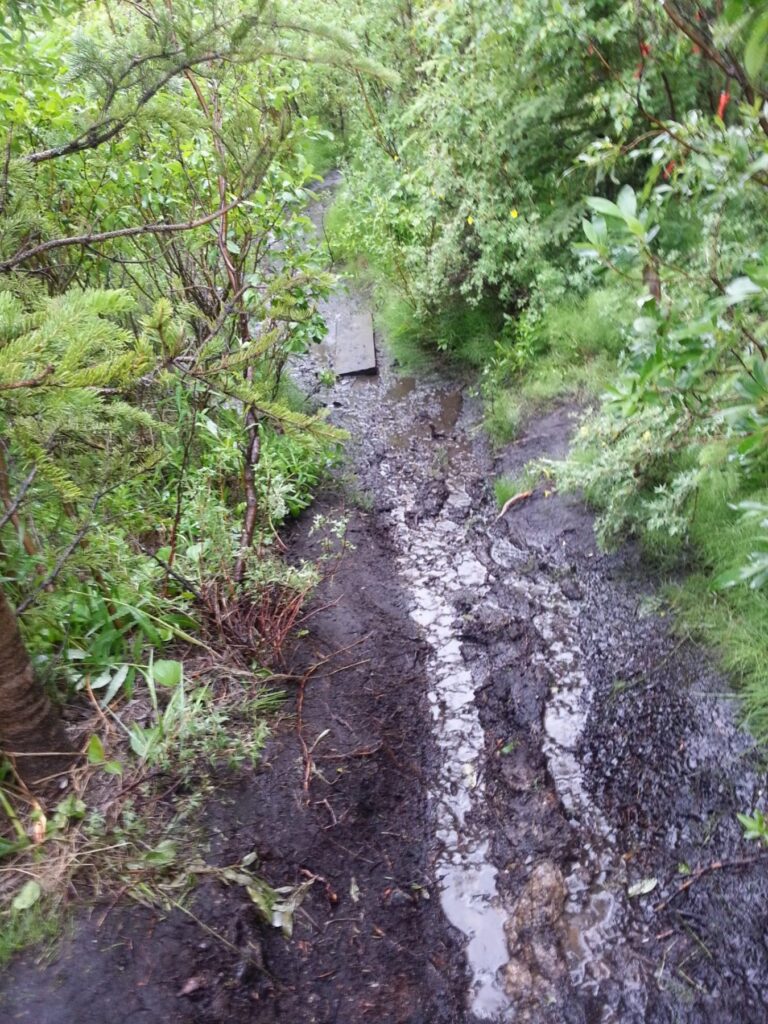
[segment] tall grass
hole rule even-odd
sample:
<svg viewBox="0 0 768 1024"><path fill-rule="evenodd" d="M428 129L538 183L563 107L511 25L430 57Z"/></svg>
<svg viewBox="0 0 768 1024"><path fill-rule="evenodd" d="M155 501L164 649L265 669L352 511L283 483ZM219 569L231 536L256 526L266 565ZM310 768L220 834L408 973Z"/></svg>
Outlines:
<svg viewBox="0 0 768 1024"><path fill-rule="evenodd" d="M670 596L678 612L679 624L692 635L720 653L722 664L740 691L746 720L756 737L763 742L768 742L768 595L764 589L753 589L744 584L725 589L717 589L712 582L720 573L747 562L749 554L760 546L764 533L758 522L745 520L732 506L746 494L736 492L736 476L725 468L712 470L697 495L690 528L689 544L693 559L693 569L681 583L670 588ZM749 500L768 501L768 487L750 492Z"/></svg>
<svg viewBox="0 0 768 1024"><path fill-rule="evenodd" d="M298 151L311 167L314 173L320 177L323 177L337 166L343 149L342 143L334 136L329 138L324 134L309 138L305 137L302 141Z"/></svg>
<svg viewBox="0 0 768 1024"><path fill-rule="evenodd" d="M485 426L492 438L500 444L514 440L528 416L563 398L587 399L600 393L612 377L624 342L625 330L634 313L623 292L615 287L590 291L586 296L568 296L550 305L539 316L524 314L516 323L515 330L496 354L497 368L487 375ZM505 356L509 364L509 372L505 373Z"/></svg>
<svg viewBox="0 0 768 1024"><path fill-rule="evenodd" d="M474 307L460 300L432 315L417 317L409 303L397 294L387 291L377 295L377 318L383 330L387 345L400 367L409 372L422 371L439 363L444 369L446 365L457 370L479 373L493 352L495 342L504 326L503 313L490 301Z"/></svg>

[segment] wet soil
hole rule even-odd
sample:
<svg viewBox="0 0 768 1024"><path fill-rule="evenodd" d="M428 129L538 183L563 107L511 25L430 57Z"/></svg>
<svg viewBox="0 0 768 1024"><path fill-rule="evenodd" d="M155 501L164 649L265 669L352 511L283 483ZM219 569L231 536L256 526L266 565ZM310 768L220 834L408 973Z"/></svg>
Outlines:
<svg viewBox="0 0 768 1024"><path fill-rule="evenodd" d="M607 1022L756 1022L766 1020L766 863L742 837L735 813L765 803L765 773L751 739L737 724L736 709L711 655L676 636L639 554L630 547L613 556L601 554L595 546L592 517L577 498L548 494L545 485L504 519L502 563L526 556L521 578L511 569L515 592L524 603L514 636L484 634L476 648L478 660L489 665L495 681L483 701L487 730L506 722L510 737L519 741L511 757L493 757L492 815L507 822L529 819L539 757L542 815L531 823L535 850L511 828L494 830L496 858L510 865L511 894L530 887L543 857L561 874L563 893L547 921L580 1004L572 1019ZM514 474L533 456L560 456L573 422L574 411L564 406L538 419L500 461L505 472ZM531 992L537 977L554 993L553 970L545 957L543 971L522 942L510 975L513 993ZM648 879L649 894L629 898L632 887ZM548 1017L538 1008L528 1020L564 1020L555 1010Z"/></svg>
<svg viewBox="0 0 768 1024"><path fill-rule="evenodd" d="M456 1020L466 987L460 945L442 921L428 859L430 842L425 783L429 762L425 732L425 647L407 613L405 598L394 570L392 546L370 513L351 512L345 538L349 547L335 575L323 584L289 666L298 674L327 658L327 664L310 677L304 695L301 733L311 753L311 778L305 787L307 763L297 731L295 698L269 744L259 770L234 779L224 773L201 823L204 861L212 865L236 864L251 851L258 853L257 872L275 886L296 886L317 877L295 915L292 939L262 922L244 890L211 881L200 887L191 905L198 922L178 911L160 916L148 910L98 908L81 923L55 963L42 967L30 955L17 962L1 984L0 1019L45 1024L79 1024L114 1019L134 1024L164 1021L194 1024L359 1021L446 1024ZM324 533L311 535L309 516L290 539L293 558L319 556ZM331 496L314 510L332 518L340 512Z"/></svg>
<svg viewBox="0 0 768 1024"><path fill-rule="evenodd" d="M354 480L344 479L319 504L322 512L346 503L351 544L333 578L324 584L292 658L297 671L328 657L306 686L298 735L295 706L278 727L257 772L222 778L202 820L207 862L227 865L255 850L259 872L273 885L298 885L314 876L289 938L263 924L243 891L211 880L197 891L190 916L101 907L64 943L58 961L43 967L26 955L8 972L0 990L2 1020L55 1024L123 1021L385 1024L473 1024L481 1020L571 1024L754 1024L768 1019L768 863L742 838L735 812L764 805L765 772L710 655L675 635L647 567L632 547L607 556L596 548L591 514L577 498L549 492L546 482L499 519L491 488L496 474L518 474L530 459L563 455L578 412L565 404L533 419L521 439L500 455L490 452L478 427L480 411L469 390L450 376L401 377L380 345L378 377L340 380L324 399L335 422L349 430ZM306 517L291 536L292 557L311 556L322 542ZM329 318L366 307L366 295L340 289L328 307ZM311 391L318 367L305 363L296 376Z"/></svg>

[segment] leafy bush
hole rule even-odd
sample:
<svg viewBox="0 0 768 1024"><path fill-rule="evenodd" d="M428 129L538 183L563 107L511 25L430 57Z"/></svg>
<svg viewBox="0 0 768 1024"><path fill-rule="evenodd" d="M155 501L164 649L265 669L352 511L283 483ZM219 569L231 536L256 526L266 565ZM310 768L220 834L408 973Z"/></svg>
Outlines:
<svg viewBox="0 0 768 1024"><path fill-rule="evenodd" d="M548 0L526 6L485 0L451 5L412 4L396 18L374 3L360 16L371 55L400 62L402 82L358 96L357 117L349 122L345 185L331 223L340 252L357 258L401 297L391 335L411 353L427 339L447 354L466 354L479 372L489 432L500 442L513 437L533 407L562 395L593 404L567 464L558 468L561 486L582 488L598 509L598 527L605 544L635 534L653 554L695 564L701 605L745 616L759 636L765 635L761 590L768 582L768 524L764 494L768 479L768 292L766 58L765 0L736 0L728 4L563 4ZM484 322L464 331L464 306ZM700 524L718 494L708 533Z"/></svg>

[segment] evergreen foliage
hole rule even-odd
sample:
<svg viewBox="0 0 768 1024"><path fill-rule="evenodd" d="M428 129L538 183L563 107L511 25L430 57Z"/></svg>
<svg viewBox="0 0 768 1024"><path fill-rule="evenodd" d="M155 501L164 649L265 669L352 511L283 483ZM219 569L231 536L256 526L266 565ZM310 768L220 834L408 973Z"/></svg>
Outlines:
<svg viewBox="0 0 768 1024"><path fill-rule="evenodd" d="M356 54L354 36L273 3L253 7L238 2L87 5L62 1L41 5L13 4L1 39L0 110L5 128L0 164L0 463L3 577L39 666L69 686L110 671L129 691L146 650L182 635L205 610L180 580L257 602L266 576L247 565L251 558L271 562L270 586L275 585L274 533L280 522L304 508L336 454L340 434L292 401L282 382L286 363L324 335L317 304L332 284L304 213L314 172L303 153L324 131L300 107L316 64L393 81L397 78Z"/></svg>

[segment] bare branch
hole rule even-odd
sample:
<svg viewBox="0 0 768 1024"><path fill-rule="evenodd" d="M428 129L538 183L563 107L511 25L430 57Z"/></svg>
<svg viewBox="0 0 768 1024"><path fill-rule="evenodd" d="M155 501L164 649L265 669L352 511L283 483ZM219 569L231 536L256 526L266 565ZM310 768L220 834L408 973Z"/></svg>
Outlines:
<svg viewBox="0 0 768 1024"><path fill-rule="evenodd" d="M35 464L25 479L22 484L16 496L7 507L5 514L0 519L0 529L2 529L7 523L15 518L20 507L29 488L37 475L38 468Z"/></svg>
<svg viewBox="0 0 768 1024"><path fill-rule="evenodd" d="M166 84L192 67L223 58L225 54L214 52L209 52L196 57L190 57L175 65L144 91L138 99L133 110L123 117L116 118L110 117L88 128L85 132L66 143L30 154L25 158L29 163L36 164L67 155L98 147L116 136L134 119L139 112Z"/></svg>
<svg viewBox="0 0 768 1024"><path fill-rule="evenodd" d="M54 366L49 363L37 377L0 385L0 391L4 391L36 388L44 385L49 377L54 373Z"/></svg>
<svg viewBox="0 0 768 1024"><path fill-rule="evenodd" d="M159 235L174 234L189 231L213 222L240 205L257 189L258 185L249 189L225 206L209 214L191 221L176 223L158 223L143 225L103 232L83 234L50 240L23 251L0 263L0 272L7 272L15 267L49 251L73 245L88 246L118 238L133 237L150 234Z"/></svg>

